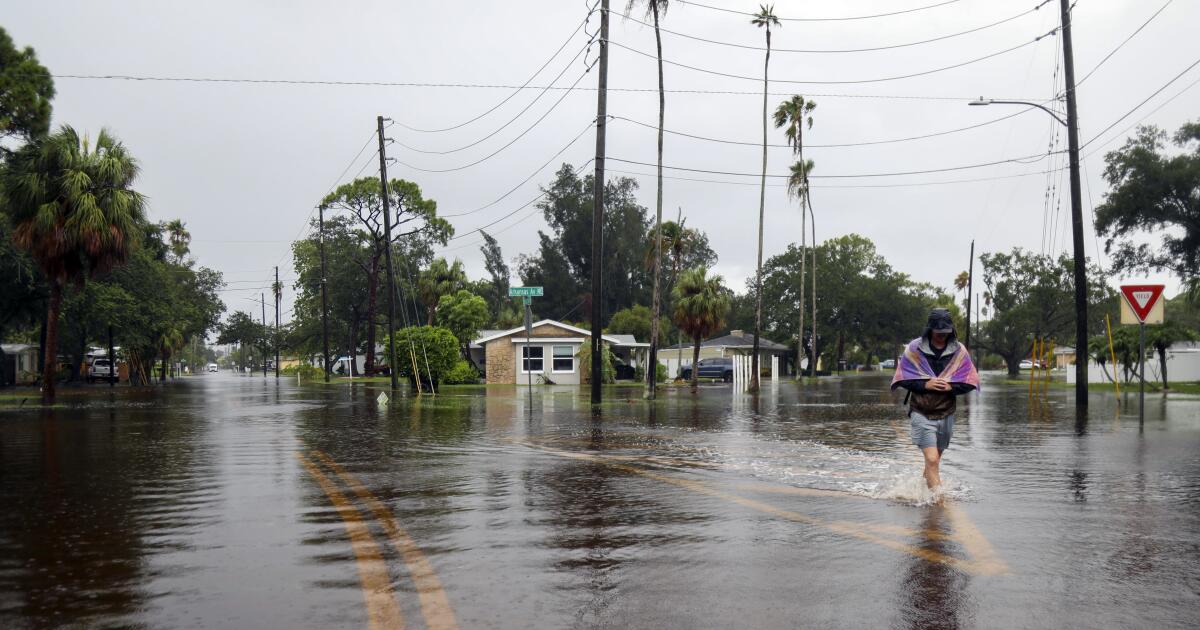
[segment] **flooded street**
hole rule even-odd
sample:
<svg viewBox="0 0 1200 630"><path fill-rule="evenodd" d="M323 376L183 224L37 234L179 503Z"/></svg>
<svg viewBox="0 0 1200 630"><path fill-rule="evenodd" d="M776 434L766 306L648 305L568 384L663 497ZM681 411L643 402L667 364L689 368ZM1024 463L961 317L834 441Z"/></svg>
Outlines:
<svg viewBox="0 0 1200 630"><path fill-rule="evenodd" d="M1068 388L1031 402L1025 388L985 376L982 393L965 396L943 470L948 499L931 503L903 415L884 377L830 379L811 387L767 383L757 400L723 385L670 389L653 407L640 400L640 388L607 389L602 416L594 419L582 388L536 388L531 402L522 388L482 387L377 404L380 385L308 385L222 373L190 378L156 392L125 392L50 409L0 411L0 626L11 628L63 626L251 628L408 627L453 628L979 627L1194 627L1200 623L1200 397L1148 395L1144 427L1139 426L1134 395L1118 410L1116 396L1095 392L1087 419L1076 419Z"/></svg>

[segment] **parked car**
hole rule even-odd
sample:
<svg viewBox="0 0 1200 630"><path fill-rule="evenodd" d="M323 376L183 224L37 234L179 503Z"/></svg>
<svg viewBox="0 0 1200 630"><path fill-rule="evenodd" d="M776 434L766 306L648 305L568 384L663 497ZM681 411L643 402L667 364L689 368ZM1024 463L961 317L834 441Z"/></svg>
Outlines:
<svg viewBox="0 0 1200 630"><path fill-rule="evenodd" d="M733 360L730 356L725 358L713 358L701 359L698 364L697 377L703 379L719 379L725 382L732 382L733 378ZM684 368L681 373L681 377L685 380L690 380L692 376L692 369L690 366Z"/></svg>
<svg viewBox="0 0 1200 630"><path fill-rule="evenodd" d="M97 358L92 363L88 371L86 381L92 383L98 380L112 380L116 378L113 372L111 364L107 358Z"/></svg>
<svg viewBox="0 0 1200 630"><path fill-rule="evenodd" d="M888 359L883 361L880 365L880 369L895 369L896 365L896 359Z"/></svg>
<svg viewBox="0 0 1200 630"><path fill-rule="evenodd" d="M1019 368L1024 370L1027 369L1031 369L1035 367L1039 369L1047 369L1047 362L1041 360L1035 361L1028 359L1020 361Z"/></svg>
<svg viewBox="0 0 1200 630"><path fill-rule="evenodd" d="M214 363L209 363L207 366L207 372L214 373L218 372L219 368L218 364Z"/></svg>

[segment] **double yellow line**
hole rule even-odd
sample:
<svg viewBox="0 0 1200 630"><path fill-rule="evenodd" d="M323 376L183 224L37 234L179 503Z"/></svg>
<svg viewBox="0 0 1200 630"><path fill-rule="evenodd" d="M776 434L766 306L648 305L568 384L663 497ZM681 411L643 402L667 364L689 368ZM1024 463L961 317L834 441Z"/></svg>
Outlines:
<svg viewBox="0 0 1200 630"><path fill-rule="evenodd" d="M370 516L378 523L388 542L405 563L419 601L426 628L433 630L458 630L457 622L445 592L430 563L413 540L399 524L392 513L358 479L325 453L314 449L309 456L297 451L297 458L327 496L343 520L353 550L368 613L369 627L373 629L405 628L405 622L392 586L387 564L382 551L370 529ZM323 471L318 461L355 494L367 510L362 510L339 489L338 484Z"/></svg>

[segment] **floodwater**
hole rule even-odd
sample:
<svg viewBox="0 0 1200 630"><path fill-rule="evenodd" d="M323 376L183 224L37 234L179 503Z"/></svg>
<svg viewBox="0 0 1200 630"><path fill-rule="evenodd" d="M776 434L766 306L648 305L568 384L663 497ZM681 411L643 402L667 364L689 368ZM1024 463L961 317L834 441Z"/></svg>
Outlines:
<svg viewBox="0 0 1200 630"><path fill-rule="evenodd" d="M412 628L727 628L855 627L940 628L1177 628L1200 626L1200 397L1148 396L1144 425L1111 394L1093 394L1088 417L1077 418L1065 388L1031 400L1025 388L985 378L984 391L961 402L954 440L943 461L946 498L936 503L923 486L920 458L885 378L829 379L814 387L767 383L757 399L718 385L668 391L655 406L641 402L638 388L611 388L600 417L592 416L584 389L488 387L379 404L380 386L310 385L223 373L192 377L155 392L124 392L57 409L0 410L0 627Z"/></svg>

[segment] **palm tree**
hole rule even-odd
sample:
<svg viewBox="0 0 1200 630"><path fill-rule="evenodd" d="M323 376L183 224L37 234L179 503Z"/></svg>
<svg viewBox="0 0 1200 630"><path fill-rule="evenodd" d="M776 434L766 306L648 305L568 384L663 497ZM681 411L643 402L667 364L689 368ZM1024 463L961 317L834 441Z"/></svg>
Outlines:
<svg viewBox="0 0 1200 630"><path fill-rule="evenodd" d="M658 68L659 108L657 146L657 186L655 236L655 261L653 277L652 310L649 358L650 369L646 369L646 386L645 397L652 400L656 397L655 387L657 356L659 337L659 319L661 315L661 296L660 279L662 271L662 217L663 195L663 149L665 106L665 94L661 34L659 26L660 14L665 16L670 0L629 0L625 10L627 16L637 3L644 2L646 6L646 15L652 18L655 32Z"/></svg>
<svg viewBox="0 0 1200 630"><path fill-rule="evenodd" d="M699 353L702 340L721 330L730 307L730 300L727 293L722 286L722 278L718 275L708 276L704 267L683 272L672 292L672 296L674 307L672 317L675 324L693 339L694 345L691 378L691 385L694 391L697 385Z"/></svg>
<svg viewBox="0 0 1200 630"><path fill-rule="evenodd" d="M163 229L167 232L169 248L175 257L178 264L183 264L185 256L189 253L191 236L183 221L176 219L162 224Z"/></svg>
<svg viewBox="0 0 1200 630"><path fill-rule="evenodd" d="M780 103L775 112L774 119L776 128L785 127L785 134L795 154L799 159L792 167L788 182L788 196L799 200L801 209L802 236L800 245L801 263L799 290L799 313L797 369L804 354L803 340L805 307L804 302L804 292L807 226L806 209L809 192L808 174L812 171L812 160L805 160L803 154L803 134L805 127L811 129L813 123L812 112L816 108L816 103L799 95L794 96ZM798 369L797 377L801 376Z"/></svg>
<svg viewBox="0 0 1200 630"><path fill-rule="evenodd" d="M795 162L790 168L790 172L787 183L788 197L800 200L802 224L802 235L800 253L799 306L798 351L796 362L798 380L802 375L799 368L805 353L803 340L805 312L805 288L804 284L806 277L806 235L807 222L805 209L809 190L808 175L815 166L812 160Z"/></svg>
<svg viewBox="0 0 1200 630"><path fill-rule="evenodd" d="M456 260L451 266L444 258L439 258L432 261L428 269L420 272L417 281L417 292L427 311L427 326L433 326L438 304L442 296L452 294L465 287L467 279L461 261Z"/></svg>
<svg viewBox="0 0 1200 630"><path fill-rule="evenodd" d="M766 42L766 51L764 65L763 129L762 169L758 229L757 266L755 288L756 298L755 321L751 367L752 374L749 386L750 391L757 392L759 387L759 350L762 319L762 274L763 228L765 209L765 192L767 163L768 97L768 75L770 54L771 26L781 27L779 20L773 13L773 5L760 5L760 12L752 18L751 23L757 27L765 28Z"/></svg>
<svg viewBox="0 0 1200 630"><path fill-rule="evenodd" d="M53 404L55 396L54 380L57 364L57 325L62 304L63 290L67 283L81 284L90 276L123 264L137 243L144 218L144 197L130 187L139 172L137 163L122 143L106 130L100 132L94 148L71 127L65 126L53 134L24 146L13 155L4 171L0 189L5 190L8 210L14 221L14 243L28 251L44 273L50 289L47 313L42 396L43 404Z"/></svg>

